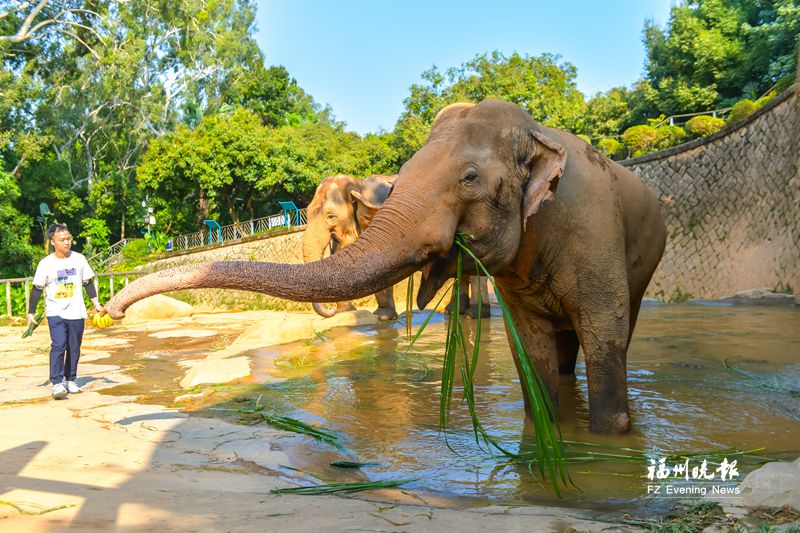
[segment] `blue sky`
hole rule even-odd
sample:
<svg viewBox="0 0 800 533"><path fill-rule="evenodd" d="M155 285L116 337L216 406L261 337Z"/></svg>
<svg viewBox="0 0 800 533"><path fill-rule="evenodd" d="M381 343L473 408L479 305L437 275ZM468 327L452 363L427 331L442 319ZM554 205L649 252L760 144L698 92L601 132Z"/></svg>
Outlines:
<svg viewBox="0 0 800 533"><path fill-rule="evenodd" d="M477 54L497 50L507 55L516 52L533 56L547 52L561 55L563 60L577 66L577 86L586 96L618 86L629 86L642 76L644 63L642 32L646 18L664 26L674 0L530 0L526 1L346 0L258 0L256 38L269 65L283 65L305 90L322 104L330 104L337 118L347 123L347 129L361 133L392 129L401 112L411 84L420 80L420 74L434 65L443 70L469 60Z"/></svg>

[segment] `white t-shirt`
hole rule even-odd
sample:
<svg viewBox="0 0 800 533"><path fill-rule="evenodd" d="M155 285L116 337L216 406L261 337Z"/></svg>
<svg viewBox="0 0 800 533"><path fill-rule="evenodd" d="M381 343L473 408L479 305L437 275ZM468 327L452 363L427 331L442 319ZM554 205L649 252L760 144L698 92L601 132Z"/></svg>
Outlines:
<svg viewBox="0 0 800 533"><path fill-rule="evenodd" d="M88 317L83 296L83 282L92 279L95 274L84 256L72 250L67 258L58 258L55 254L51 254L41 260L38 265L33 280L33 286L44 287L45 297L45 313L47 317L58 316L64 319L84 319Z"/></svg>

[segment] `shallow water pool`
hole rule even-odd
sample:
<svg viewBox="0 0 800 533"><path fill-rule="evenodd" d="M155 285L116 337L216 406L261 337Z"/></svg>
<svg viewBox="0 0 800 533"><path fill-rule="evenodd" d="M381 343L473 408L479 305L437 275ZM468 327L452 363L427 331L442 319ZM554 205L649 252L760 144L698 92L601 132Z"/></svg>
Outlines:
<svg viewBox="0 0 800 533"><path fill-rule="evenodd" d="M342 480L340 470L327 466L330 461L348 459L378 464L362 470L369 480L414 478L410 488L443 496L599 507L626 505L646 497L647 460L624 463L601 462L570 465L570 474L582 492L569 491L561 501L523 466L513 464L477 445L457 381L447 435L439 431L439 399L442 355L446 328L445 317L438 314L410 352L402 324L350 330L334 330L311 343L299 344L277 353L274 349L251 352L257 381L268 384L259 391L265 404L285 414L331 428L344 436L348 451L342 455L319 445L306 450L302 468L323 480ZM646 305L642 310L628 356L629 396L633 425L630 435L601 437L589 432L586 381L582 354L579 358L575 377L562 377L559 400L561 427L564 439L637 449L657 457L672 452L702 452L766 448L766 454L796 458L800 443L800 313L791 307L695 305ZM520 389L500 316L485 320L475 383L475 395L481 421L490 434L513 452L529 441ZM466 318L464 328L472 338L475 322ZM416 312L414 322L418 325L426 315Z"/></svg>

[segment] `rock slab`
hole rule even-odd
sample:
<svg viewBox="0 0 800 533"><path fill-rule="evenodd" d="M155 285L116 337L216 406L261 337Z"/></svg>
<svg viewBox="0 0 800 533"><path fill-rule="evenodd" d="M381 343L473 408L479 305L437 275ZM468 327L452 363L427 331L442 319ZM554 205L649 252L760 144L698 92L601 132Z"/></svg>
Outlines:
<svg viewBox="0 0 800 533"><path fill-rule="evenodd" d="M125 324L143 321L184 317L191 316L194 311L191 305L173 298L158 294L139 301L131 305L126 311L126 315L122 322Z"/></svg>
<svg viewBox="0 0 800 533"><path fill-rule="evenodd" d="M748 507L764 506L775 507L791 506L795 511L800 511L800 457L792 462L771 462L752 472L744 479L740 485L742 504Z"/></svg>

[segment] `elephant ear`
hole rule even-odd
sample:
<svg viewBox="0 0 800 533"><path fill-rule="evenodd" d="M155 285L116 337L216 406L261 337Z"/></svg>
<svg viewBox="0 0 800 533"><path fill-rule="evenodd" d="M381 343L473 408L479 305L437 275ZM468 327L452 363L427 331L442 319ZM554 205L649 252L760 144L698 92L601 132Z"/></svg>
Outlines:
<svg viewBox="0 0 800 533"><path fill-rule="evenodd" d="M360 188L355 188L350 191L351 196L365 206L372 209L379 209L387 199L394 185L393 181L388 180L386 176L373 175L368 177L361 181Z"/></svg>
<svg viewBox="0 0 800 533"><path fill-rule="evenodd" d="M552 199L558 184L558 180L566 165L567 154L563 146L546 136L536 131L529 131L523 160L529 174L524 186L522 202L522 214L523 232L526 228L527 218L536 213L544 202Z"/></svg>
<svg viewBox="0 0 800 533"><path fill-rule="evenodd" d="M378 209L382 206L369 201L362 193L356 190L352 190L351 195L362 204L367 207L371 209Z"/></svg>

